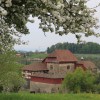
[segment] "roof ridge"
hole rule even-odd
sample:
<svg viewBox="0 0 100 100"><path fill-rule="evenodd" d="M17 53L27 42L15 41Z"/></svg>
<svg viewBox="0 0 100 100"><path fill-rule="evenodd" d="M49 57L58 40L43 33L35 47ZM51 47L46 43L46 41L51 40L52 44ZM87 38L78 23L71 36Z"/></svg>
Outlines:
<svg viewBox="0 0 100 100"><path fill-rule="evenodd" d="M56 57L57 61L60 61L58 62L62 61L66 61L64 62L69 61L78 61L74 54L69 50L57 50L53 51L51 54L50 53L48 57Z"/></svg>

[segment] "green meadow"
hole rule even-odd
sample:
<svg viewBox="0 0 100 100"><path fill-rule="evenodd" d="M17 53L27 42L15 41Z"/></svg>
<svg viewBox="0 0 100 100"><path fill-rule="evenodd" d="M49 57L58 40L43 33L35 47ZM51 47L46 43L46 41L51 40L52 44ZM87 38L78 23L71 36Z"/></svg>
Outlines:
<svg viewBox="0 0 100 100"><path fill-rule="evenodd" d="M100 54L75 54L76 57L81 58L82 57L87 58L100 59Z"/></svg>
<svg viewBox="0 0 100 100"><path fill-rule="evenodd" d="M32 59L37 58L44 58L48 55L47 54L41 53L33 53L33 54L28 57L30 58L34 58Z"/></svg>
<svg viewBox="0 0 100 100"><path fill-rule="evenodd" d="M100 95L98 94L35 94L23 93L24 94L20 93L17 94L16 92L15 94L13 93L9 94L0 94L0 100L100 100Z"/></svg>
<svg viewBox="0 0 100 100"><path fill-rule="evenodd" d="M81 58L81 57L88 58L92 58L96 59L96 58L100 59L100 54L75 54L76 57ZM28 57L30 58L44 58L48 55L47 54L41 53L36 53L38 54L33 54Z"/></svg>

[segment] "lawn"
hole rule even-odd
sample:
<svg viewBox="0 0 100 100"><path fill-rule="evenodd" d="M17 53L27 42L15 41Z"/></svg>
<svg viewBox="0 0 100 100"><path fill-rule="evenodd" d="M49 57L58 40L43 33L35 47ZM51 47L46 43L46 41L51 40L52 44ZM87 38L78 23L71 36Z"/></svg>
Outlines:
<svg viewBox="0 0 100 100"><path fill-rule="evenodd" d="M20 93L16 94L12 93L14 94L0 94L0 100L100 100L100 95L98 94L36 94L22 93L24 94Z"/></svg>

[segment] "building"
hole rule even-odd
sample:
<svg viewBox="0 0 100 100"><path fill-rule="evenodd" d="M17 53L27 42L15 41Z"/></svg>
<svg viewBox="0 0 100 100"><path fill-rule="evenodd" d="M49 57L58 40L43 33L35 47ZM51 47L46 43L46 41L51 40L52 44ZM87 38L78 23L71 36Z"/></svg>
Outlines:
<svg viewBox="0 0 100 100"><path fill-rule="evenodd" d="M28 65L23 68L23 77L26 79L29 84L30 91L37 92L44 92L48 93L55 92L59 91L59 88L64 78L68 72L73 72L76 68L77 67L82 67L84 71L85 70L89 70L88 69L92 71L96 71L96 67L91 61L87 61L81 60L83 61L78 61L78 59L68 50L57 50L47 56L43 61L31 64L32 65Z"/></svg>

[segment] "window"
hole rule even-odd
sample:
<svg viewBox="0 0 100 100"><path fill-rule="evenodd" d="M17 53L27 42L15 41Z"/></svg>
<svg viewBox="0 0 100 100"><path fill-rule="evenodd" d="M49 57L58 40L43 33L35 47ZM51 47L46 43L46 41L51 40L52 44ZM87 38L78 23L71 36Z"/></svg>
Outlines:
<svg viewBox="0 0 100 100"><path fill-rule="evenodd" d="M48 71L43 71L44 73L48 73Z"/></svg>
<svg viewBox="0 0 100 100"><path fill-rule="evenodd" d="M50 67L51 71L53 68L51 65Z"/></svg>
<svg viewBox="0 0 100 100"><path fill-rule="evenodd" d="M52 70L53 69L53 65L50 65L50 70Z"/></svg>
<svg viewBox="0 0 100 100"><path fill-rule="evenodd" d="M70 66L68 64L67 69L70 69Z"/></svg>

